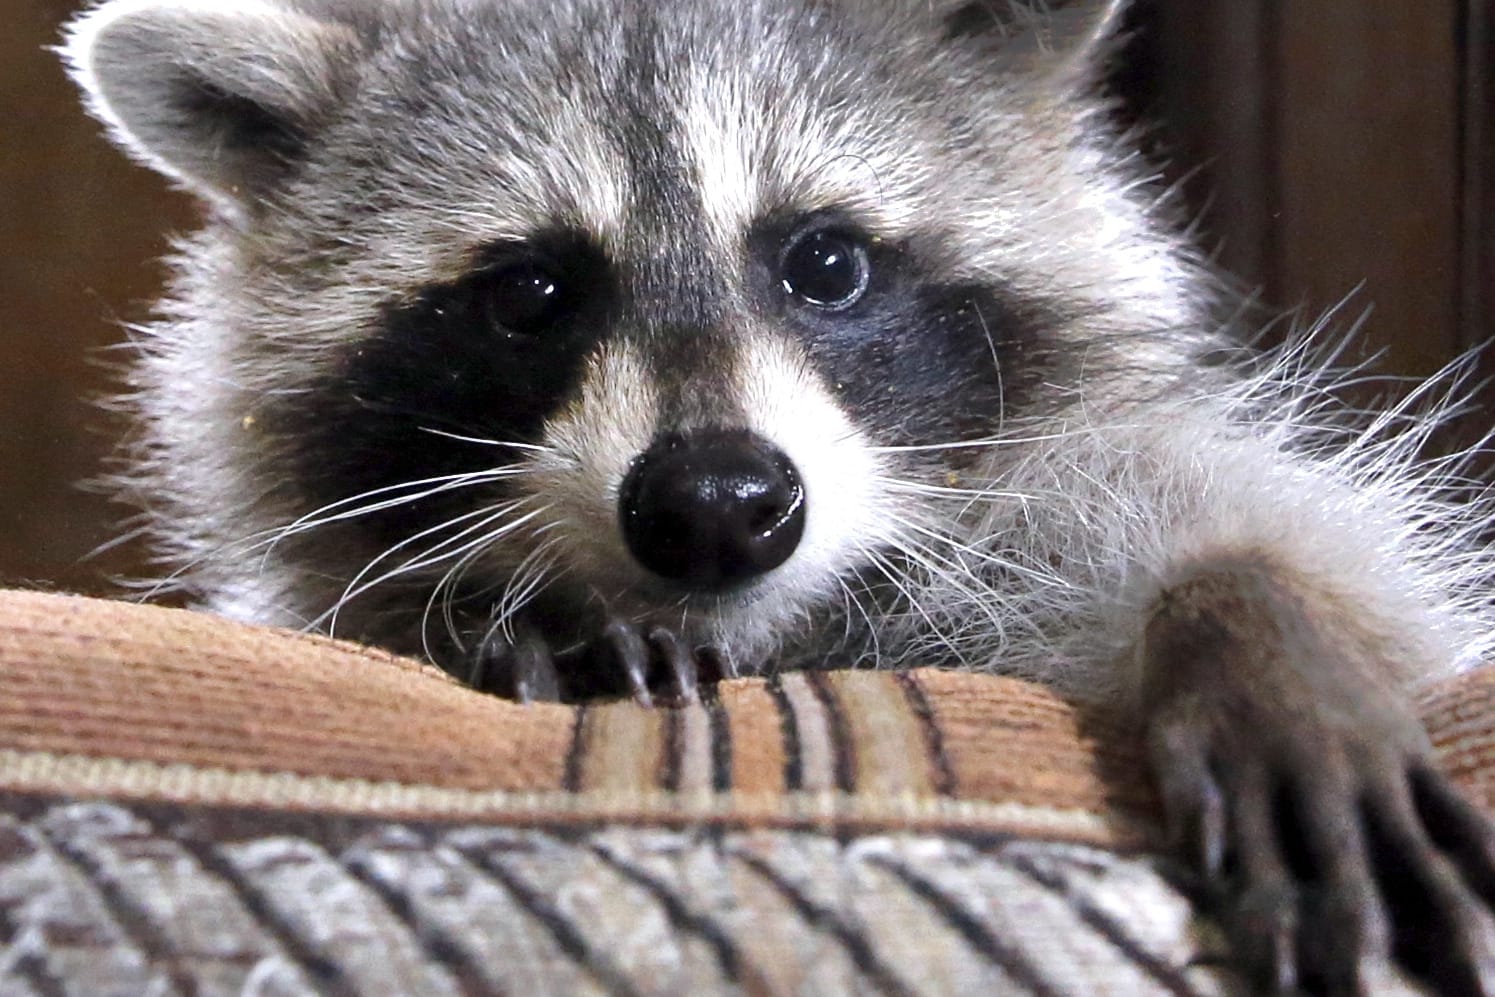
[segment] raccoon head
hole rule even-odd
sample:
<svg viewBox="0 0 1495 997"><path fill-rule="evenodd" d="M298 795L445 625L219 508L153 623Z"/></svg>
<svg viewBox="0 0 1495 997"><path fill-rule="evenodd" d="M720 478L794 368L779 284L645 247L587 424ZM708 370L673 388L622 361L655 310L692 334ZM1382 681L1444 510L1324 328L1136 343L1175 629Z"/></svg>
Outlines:
<svg viewBox="0 0 1495 997"><path fill-rule="evenodd" d="M607 618L666 625L746 666L820 653L838 640L860 653L891 651L892 619L924 616L915 587L960 565L963 522L974 497L994 495L1023 438L1078 404L1105 404L1105 369L1167 367L1178 347L1146 338L1194 319L1189 267L1108 131L1092 72L1122 4L1083 4L1049 15L955 0L402 0L373 4L326 0L114 0L75 22L65 52L96 113L123 147L203 198L209 220L176 257L177 277L133 376L145 430L128 487L146 497L163 549L207 602L238 617L332 628L455 666L482 634L531 627L558 648L582 646Z"/></svg>

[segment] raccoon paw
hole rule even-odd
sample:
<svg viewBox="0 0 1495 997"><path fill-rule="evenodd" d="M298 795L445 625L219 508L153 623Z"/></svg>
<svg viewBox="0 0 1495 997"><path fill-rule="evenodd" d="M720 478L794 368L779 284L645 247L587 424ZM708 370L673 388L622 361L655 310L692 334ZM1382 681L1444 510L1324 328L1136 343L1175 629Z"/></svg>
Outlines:
<svg viewBox="0 0 1495 997"><path fill-rule="evenodd" d="M1425 756L1376 739L1374 730L1338 737L1324 728L1284 734L1280 719L1237 715L1227 733L1192 709L1188 715L1160 718L1151 725L1149 742L1173 848L1204 874L1206 899L1216 908L1244 969L1269 991L1362 993L1370 967L1394 962L1441 994L1495 993L1495 947L1490 910L1495 898L1495 831L1485 816L1462 798Z"/></svg>
<svg viewBox="0 0 1495 997"><path fill-rule="evenodd" d="M694 648L673 631L663 626L645 626L616 618L606 623L596 637L572 649L556 653L542 636L528 629L511 638L495 632L482 641L473 657L467 683L475 688L521 702L544 701L585 702L628 695L645 707L653 706L657 697L675 704L697 700L702 683L714 683L724 676L723 660L709 648Z"/></svg>
<svg viewBox="0 0 1495 997"><path fill-rule="evenodd" d="M626 620L612 620L605 626L596 646L602 657L611 659L620 670L626 682L629 694L643 707L653 706L655 692L662 690L667 697L677 702L690 702L697 699L702 676L700 656L676 632L661 626L642 627Z"/></svg>
<svg viewBox="0 0 1495 997"><path fill-rule="evenodd" d="M547 641L536 633L524 632L512 640L498 633L491 634L481 642L473 656L467 680L470 687L523 703L536 702L553 702L561 699L561 681L555 658Z"/></svg>
<svg viewBox="0 0 1495 997"><path fill-rule="evenodd" d="M1240 562L1201 573L1165 592L1148 623L1141 652L1147 743L1173 847L1203 873L1205 899L1215 907L1242 963L1265 989L1357 994L1393 963L1443 994L1495 993L1495 826L1437 772L1431 748L1398 675L1353 621L1299 578L1264 562Z"/></svg>

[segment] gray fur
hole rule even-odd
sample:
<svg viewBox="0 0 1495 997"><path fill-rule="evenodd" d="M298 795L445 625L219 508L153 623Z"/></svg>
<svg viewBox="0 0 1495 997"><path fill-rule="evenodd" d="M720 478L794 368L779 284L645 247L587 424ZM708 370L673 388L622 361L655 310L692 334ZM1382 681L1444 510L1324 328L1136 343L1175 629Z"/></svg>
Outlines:
<svg viewBox="0 0 1495 997"><path fill-rule="evenodd" d="M1145 607L1202 551L1262 547L1317 575L1397 640L1411 680L1471 662L1488 644L1480 592L1489 564L1466 551L1470 520L1438 498L1447 467L1418 470L1413 437L1376 432L1324 450L1310 372L1297 353L1257 372L1205 360L1226 347L1211 282L1127 148L1110 131L1090 74L1122 4L971 20L972 5L911 0L672 0L667 6L612 0L400 0L378 4L274 0L254 5L122 0L80 18L65 50L75 75L119 143L205 198L214 213L174 256L175 276L132 375L142 432L121 487L139 504L173 580L213 609L243 619L337 631L460 666L461 650L523 600L530 582L591 609L677 625L751 669L829 661L940 662L1028 673L1085 695L1124 695ZM473 462L467 520L406 538L371 537L296 441L348 359L398 305L469 271L483 247L562 223L588 232L634 283L630 309L514 469ZM959 438L908 437L960 397L901 397L894 382L880 411L837 394L844 377L752 303L742 241L760 218L832 208L846 212L950 285L993 287L1022 334L1000 359L1002 402ZM627 561L611 504L629 459L663 429L745 421L808 466L812 542L750 595L682 610ZM416 484L366 501L426 492Z"/></svg>
<svg viewBox="0 0 1495 997"><path fill-rule="evenodd" d="M1436 774L1406 686L1478 662L1491 650L1489 491L1466 477L1472 454L1423 459L1429 436L1459 408L1464 366L1385 414L1358 416L1336 401L1314 337L1255 360L1233 345L1210 278L1126 143L1112 132L1093 77L1124 5L1114 2L1043 11L1000 0L310 0L114 0L73 23L65 57L116 141L204 198L208 223L179 246L159 316L141 335L130 396L142 427L119 481L177 584L209 608L240 619L327 631L418 654L519 698L615 692L584 680L623 674L640 702L651 702L651 672L672 671L679 696L695 690L688 645L706 646L738 669L936 664L1010 672L1134 710L1144 732L1172 841L1213 883L1245 966L1268 987L1354 980L1389 951L1452 994L1495 976L1484 891L1495 879L1495 833ZM729 477L693 476L684 459L734 460L778 505L667 490L679 479L716 490ZM699 530L725 507L746 536L772 520L773 551ZM1293 949L1300 922L1337 941Z"/></svg>

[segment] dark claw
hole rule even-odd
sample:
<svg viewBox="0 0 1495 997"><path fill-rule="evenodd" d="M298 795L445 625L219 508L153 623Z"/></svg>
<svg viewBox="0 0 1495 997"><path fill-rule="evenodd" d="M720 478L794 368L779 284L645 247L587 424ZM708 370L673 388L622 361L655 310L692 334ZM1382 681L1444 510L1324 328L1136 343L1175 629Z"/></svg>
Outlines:
<svg viewBox="0 0 1495 997"><path fill-rule="evenodd" d="M1287 994L1297 986L1298 978L1296 945L1298 926L1295 892L1284 879L1254 884L1239 895L1228 918L1228 926L1237 941L1237 955L1266 992Z"/></svg>
<svg viewBox="0 0 1495 997"><path fill-rule="evenodd" d="M547 643L536 634L521 634L513 643L496 632L484 639L474 656L468 682L472 687L521 702L554 702L560 699L559 674Z"/></svg>
<svg viewBox="0 0 1495 997"><path fill-rule="evenodd" d="M604 628L603 637L624 672L630 691L638 704L646 708L652 707L653 701L648 684L648 673L650 661L649 647L633 625L622 621L613 621Z"/></svg>
<svg viewBox="0 0 1495 997"><path fill-rule="evenodd" d="M488 642L484 641L471 656L470 665L466 681L468 686L479 691L488 691L489 674L492 663L492 654Z"/></svg>
<svg viewBox="0 0 1495 997"><path fill-rule="evenodd" d="M1278 763L1268 833L1274 838L1294 892L1298 925L1296 961L1297 984L1314 993L1357 994L1364 993L1367 967L1384 964L1391 951L1384 905L1369 864L1356 801L1358 783L1379 764L1366 754L1355 764L1345 755L1326 749L1320 759Z"/></svg>
<svg viewBox="0 0 1495 997"><path fill-rule="evenodd" d="M539 638L531 637L522 640L516 650L515 681L516 699L522 703L537 702L554 702L560 700L560 687L559 676L548 644Z"/></svg>
<svg viewBox="0 0 1495 997"><path fill-rule="evenodd" d="M1371 753L1363 752L1359 777L1348 764L1324 764L1316 771L1300 770L1289 783L1294 794L1280 805L1291 809L1288 817L1280 820L1281 833L1295 838L1299 867L1296 871L1305 893L1301 961L1309 981L1332 994L1360 994L1365 990L1365 969L1373 963L1383 967L1390 956L1390 931L1386 906L1375 883L1357 804L1357 785L1374 769L1397 771L1402 764L1395 755L1384 756L1379 763L1370 761Z"/></svg>
<svg viewBox="0 0 1495 997"><path fill-rule="evenodd" d="M1424 827L1407 782L1397 777L1367 793L1362 802L1363 822L1380 888L1392 911L1393 949L1399 961L1441 993L1478 995L1489 992L1484 985L1495 980L1495 951L1492 947L1489 918L1479 916L1479 904L1452 861L1440 852Z"/></svg>
<svg viewBox="0 0 1495 997"><path fill-rule="evenodd" d="M661 698L672 703L697 701L701 684L719 680L713 670L721 659L708 649L697 651L675 632L664 626L643 627L626 619L611 619L591 641L582 642L557 655L534 629L523 629L511 641L496 631L486 636L473 656L467 682L474 688L523 702L538 701L588 702L630 695L638 704L649 709Z"/></svg>
<svg viewBox="0 0 1495 997"><path fill-rule="evenodd" d="M1445 776L1426 765L1415 765L1410 774L1414 806L1426 830L1437 846L1444 851L1460 870L1468 884L1489 906L1495 907L1495 831L1482 811L1464 798Z"/></svg>
<svg viewBox="0 0 1495 997"><path fill-rule="evenodd" d="M1289 813L1278 815L1279 833L1290 840L1283 845L1297 854L1296 872L1302 892L1299 963L1308 982L1324 993L1357 994L1364 991L1362 968L1367 959L1382 962L1389 956L1389 928L1368 860L1349 775L1332 767L1324 773L1289 781L1293 795L1278 804Z"/></svg>
<svg viewBox="0 0 1495 997"><path fill-rule="evenodd" d="M1193 725L1184 723L1159 723L1153 728L1150 745L1154 769L1164 809L1170 849L1209 879L1217 877L1224 862L1226 832L1224 798L1206 760L1206 753Z"/></svg>
<svg viewBox="0 0 1495 997"><path fill-rule="evenodd" d="M1377 895L1362 891L1362 883L1352 880L1328 881L1318 888L1308 887L1300 901L1299 929L1297 940L1301 984L1312 993L1361 995L1366 990L1362 966L1368 958L1383 964L1389 952L1383 938L1385 933Z"/></svg>
<svg viewBox="0 0 1495 997"><path fill-rule="evenodd" d="M698 667L694 656L681 638L672 631L663 627L655 627L648 633L648 640L666 664L673 679L677 698L684 703L697 700L698 684Z"/></svg>
<svg viewBox="0 0 1495 997"><path fill-rule="evenodd" d="M1240 892L1235 896L1230 921L1235 937L1239 940L1240 956L1267 990L1278 993L1290 991L1298 985L1299 884L1294 881L1277 831L1278 819L1274 812L1275 796L1267 773L1254 767L1241 765L1230 782L1230 844L1240 879Z"/></svg>
<svg viewBox="0 0 1495 997"><path fill-rule="evenodd" d="M734 661L715 648L705 647L697 650L694 656L696 660L700 676L704 682L713 683L725 680L738 678L739 674Z"/></svg>

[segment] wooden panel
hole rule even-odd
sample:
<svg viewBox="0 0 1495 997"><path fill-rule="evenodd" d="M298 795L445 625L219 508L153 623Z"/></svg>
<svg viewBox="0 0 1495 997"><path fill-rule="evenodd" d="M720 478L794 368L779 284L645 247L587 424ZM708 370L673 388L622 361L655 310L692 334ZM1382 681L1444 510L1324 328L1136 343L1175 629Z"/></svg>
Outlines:
<svg viewBox="0 0 1495 997"><path fill-rule="evenodd" d="M1375 310L1364 332L1369 344L1388 347L1387 368L1398 373L1425 374L1434 371L1458 350L1459 246L1459 64L1456 29L1460 12L1456 0L1318 0L1302 3L1288 1L1276 4L1276 195L1271 221L1277 228L1276 269L1269 287L1271 299L1286 305L1303 304L1308 315L1333 305L1363 282L1364 290L1349 307L1352 312L1372 304Z"/></svg>
<svg viewBox="0 0 1495 997"><path fill-rule="evenodd" d="M1267 209L1276 193L1272 143L1274 100L1271 55L1271 10L1262 2L1205 3L1170 0L1138 7L1138 30L1155 33L1155 41L1146 49L1152 56L1158 125L1168 136L1165 144L1172 176L1183 182L1191 200L1204 217L1203 239L1223 267L1251 288L1269 286L1274 272L1274 228Z"/></svg>
<svg viewBox="0 0 1495 997"><path fill-rule="evenodd" d="M1483 168L1460 165L1463 136L1484 129L1483 146L1491 146L1487 124L1494 109L1487 91L1480 105L1461 102L1461 25L1468 5L1487 17L1492 0L1313 0L1246 0L1207 5L1191 0L1144 0L1136 17L1140 30L1157 36L1144 50L1156 61L1154 89L1175 177L1193 175L1187 188L1203 219L1206 245L1218 246L1218 259L1250 289L1259 289L1267 309L1299 308L1312 319L1353 293L1341 323L1373 307L1362 337L1366 351L1387 347L1384 370L1407 374L1428 374L1484 334L1471 329L1471 316L1488 313L1488 297L1469 301L1470 290L1495 287L1487 255L1479 273L1467 272L1460 250L1473 244L1461 209L1471 190L1489 191L1489 151Z"/></svg>
<svg viewBox="0 0 1495 997"><path fill-rule="evenodd" d="M125 550L86 564L79 559L112 535L121 510L76 487L79 481L98 474L111 437L118 433L90 400L106 391L105 346L121 341L120 319L141 318L162 277L153 260L165 251L164 228L191 224L185 200L167 194L151 174L131 166L104 142L95 126L85 118L55 56L43 48L57 40L57 26L77 4L0 1L7 30L0 32L0 119L7 123L0 146L0 275L0 545L0 583L48 581L93 590L107 587L106 573L138 571L138 552Z"/></svg>
<svg viewBox="0 0 1495 997"><path fill-rule="evenodd" d="M1463 110L1464 159L1462 250L1463 259L1460 334L1461 346L1472 347L1495 339L1495 0L1469 0L1466 15L1466 80ZM1495 358L1487 354L1484 358L1486 372L1495 376Z"/></svg>

